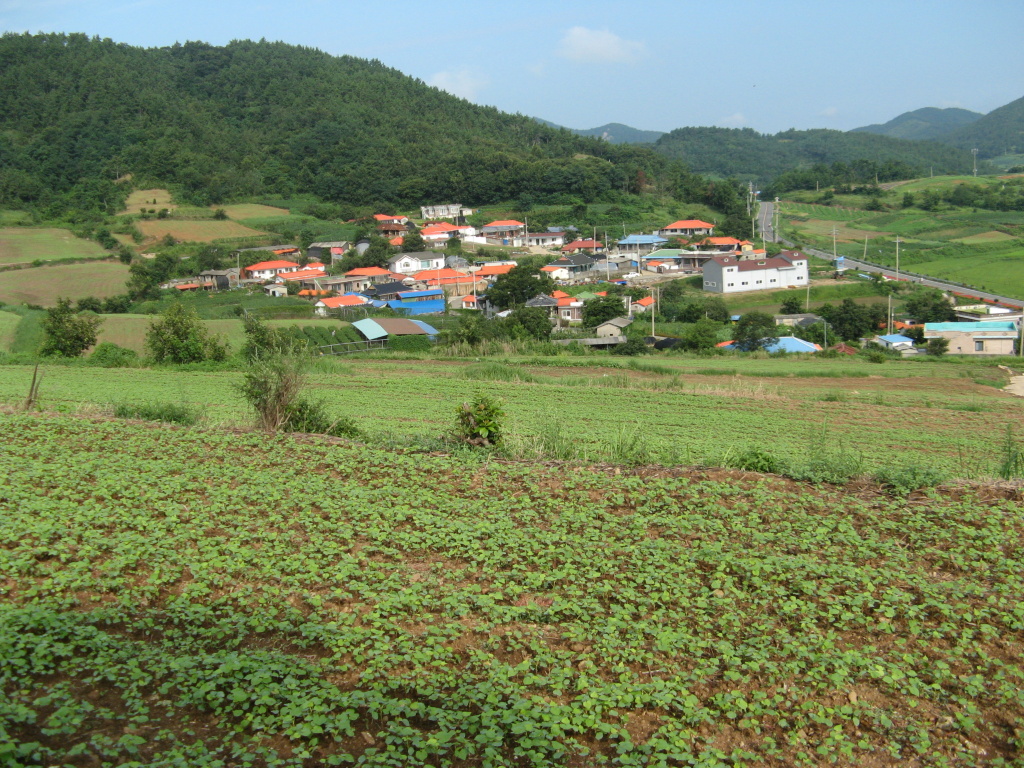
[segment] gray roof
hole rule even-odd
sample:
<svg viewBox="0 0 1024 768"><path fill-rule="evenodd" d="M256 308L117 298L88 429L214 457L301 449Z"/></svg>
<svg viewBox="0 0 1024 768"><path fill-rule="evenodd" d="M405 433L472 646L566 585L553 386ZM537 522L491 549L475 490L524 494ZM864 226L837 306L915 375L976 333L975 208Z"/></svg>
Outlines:
<svg viewBox="0 0 1024 768"><path fill-rule="evenodd" d="M554 307L558 306L558 301L550 296L544 294L540 294L526 302L526 306L531 307L539 307L543 308L550 307Z"/></svg>
<svg viewBox="0 0 1024 768"><path fill-rule="evenodd" d="M633 318L629 317L617 317L599 324L599 327L607 325L612 325L618 328L624 328L628 326L633 322Z"/></svg>
<svg viewBox="0 0 1024 768"><path fill-rule="evenodd" d="M595 260L584 254L575 254L571 255L564 255L555 261L548 265L557 267L568 266L586 266L594 264Z"/></svg>

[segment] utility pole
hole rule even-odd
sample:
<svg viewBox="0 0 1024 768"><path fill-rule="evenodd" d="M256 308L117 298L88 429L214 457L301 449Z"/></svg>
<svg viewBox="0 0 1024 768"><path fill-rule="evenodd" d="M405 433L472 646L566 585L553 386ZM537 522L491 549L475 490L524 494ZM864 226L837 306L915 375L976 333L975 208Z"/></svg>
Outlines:
<svg viewBox="0 0 1024 768"><path fill-rule="evenodd" d="M837 229L835 226L832 228L833 244L833 261L835 261L837 257Z"/></svg>
<svg viewBox="0 0 1024 768"><path fill-rule="evenodd" d="M971 150L973 157L973 176L977 177L977 156L979 149L975 148Z"/></svg>
<svg viewBox="0 0 1024 768"><path fill-rule="evenodd" d="M774 216L774 224L772 228L773 238L773 242L779 242L779 234L778 230L780 213L780 199L776 196L773 210Z"/></svg>

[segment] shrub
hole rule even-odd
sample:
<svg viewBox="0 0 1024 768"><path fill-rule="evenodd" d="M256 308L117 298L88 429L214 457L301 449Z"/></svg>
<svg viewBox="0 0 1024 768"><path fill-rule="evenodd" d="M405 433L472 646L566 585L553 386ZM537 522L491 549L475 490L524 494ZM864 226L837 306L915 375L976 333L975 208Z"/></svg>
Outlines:
<svg viewBox="0 0 1024 768"><path fill-rule="evenodd" d="M894 494L905 495L916 490L937 485L946 479L945 474L940 470L930 467L915 465L887 467L876 472L873 477L876 481L889 487Z"/></svg>
<svg viewBox="0 0 1024 768"><path fill-rule="evenodd" d="M635 356L649 353L649 349L643 339L639 337L629 337L626 342L619 344L612 348L611 354L621 356Z"/></svg>
<svg viewBox="0 0 1024 768"><path fill-rule="evenodd" d="M948 350L949 344L949 340L944 338L933 338L928 341L926 345L926 351L928 355L939 357L945 354Z"/></svg>
<svg viewBox="0 0 1024 768"><path fill-rule="evenodd" d="M185 306L179 302L174 302L164 311L161 318L152 322L146 336L146 345L156 362L186 363L201 362L205 360L222 361L227 357L227 347L218 339L211 336L193 308Z"/></svg>
<svg viewBox="0 0 1024 768"><path fill-rule="evenodd" d="M388 348L392 350L412 352L429 351L433 346L433 344L427 335L396 336L388 336Z"/></svg>
<svg viewBox="0 0 1024 768"><path fill-rule="evenodd" d="M173 423L184 426L193 426L201 419L202 413L198 407L181 404L162 402L153 403L122 403L115 405L114 412L116 417Z"/></svg>
<svg viewBox="0 0 1024 768"><path fill-rule="evenodd" d="M489 447L499 445L503 438L504 427L503 422L505 414L499 400L483 394L477 394L472 402L464 402L456 409L455 440L477 447Z"/></svg>
<svg viewBox="0 0 1024 768"><path fill-rule="evenodd" d="M91 364L107 368L130 367L138 361L138 355L135 351L122 347L110 342L102 342L94 348L88 359Z"/></svg>
<svg viewBox="0 0 1024 768"><path fill-rule="evenodd" d="M766 473L784 473L786 468L785 463L769 451L753 446L748 446L728 461L728 465L738 469Z"/></svg>
<svg viewBox="0 0 1024 768"><path fill-rule="evenodd" d="M1024 446L1015 441L1012 429L1008 424L1006 430L1006 435L1003 446L1003 457L999 469L999 476L1005 480L1011 480L1017 477L1024 476Z"/></svg>

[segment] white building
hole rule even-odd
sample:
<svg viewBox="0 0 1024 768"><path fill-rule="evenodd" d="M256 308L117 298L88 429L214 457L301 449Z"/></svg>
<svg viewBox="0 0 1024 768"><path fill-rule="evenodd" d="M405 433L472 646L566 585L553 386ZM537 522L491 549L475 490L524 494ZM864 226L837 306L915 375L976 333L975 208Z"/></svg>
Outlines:
<svg viewBox="0 0 1024 768"><path fill-rule="evenodd" d="M389 267L392 272L411 275L424 270L436 270L444 268L445 257L444 253L420 252L399 254L389 259Z"/></svg>
<svg viewBox="0 0 1024 768"><path fill-rule="evenodd" d="M780 288L805 287L808 283L808 262L805 256L795 254L790 256L783 256L754 260L741 260L734 256L717 256L708 260L703 267L703 286L705 291L719 293L735 293Z"/></svg>
<svg viewBox="0 0 1024 768"><path fill-rule="evenodd" d="M429 206L421 206L421 216L423 220L444 219L455 219L461 216L467 216L472 214L472 209L463 208L462 204L457 203L453 204L444 204Z"/></svg>

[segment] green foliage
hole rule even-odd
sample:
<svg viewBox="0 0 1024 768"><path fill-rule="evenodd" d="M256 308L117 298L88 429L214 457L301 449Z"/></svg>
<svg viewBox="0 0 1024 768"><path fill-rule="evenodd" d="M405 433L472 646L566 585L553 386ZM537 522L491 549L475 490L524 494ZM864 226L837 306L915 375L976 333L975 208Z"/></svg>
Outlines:
<svg viewBox="0 0 1024 768"><path fill-rule="evenodd" d="M901 464L884 467L872 475L876 481L890 488L893 493L904 496L914 491L938 485L947 479L947 475L942 471L932 467L915 464Z"/></svg>
<svg viewBox="0 0 1024 768"><path fill-rule="evenodd" d="M177 424L183 426L194 426L202 419L202 410L196 406L169 402L133 403L127 402L114 405L114 415L120 418L154 421Z"/></svg>
<svg viewBox="0 0 1024 768"><path fill-rule="evenodd" d="M940 357L944 355L948 352L949 344L949 340L945 338L934 338L927 341L926 348L927 354L936 357Z"/></svg>
<svg viewBox="0 0 1024 768"><path fill-rule="evenodd" d="M72 308L70 299L59 298L56 306L47 310L46 315L40 322L44 336L39 354L69 357L79 357L90 347L96 343L101 318L82 314Z"/></svg>
<svg viewBox="0 0 1024 768"><path fill-rule="evenodd" d="M582 309L582 320L584 327L593 328L612 319L625 316L628 311L625 307L623 297L609 292L608 296L599 296L584 302Z"/></svg>
<svg viewBox="0 0 1024 768"><path fill-rule="evenodd" d="M1016 440L1011 426L1008 423L1002 448L1002 460L999 467L998 474L1003 480L1012 480L1024 476L1024 445Z"/></svg>
<svg viewBox="0 0 1024 768"><path fill-rule="evenodd" d="M504 436L504 422L505 414L500 400L478 393L472 401L463 402L456 410L456 419L454 436L457 441L476 447L490 447L500 445Z"/></svg>
<svg viewBox="0 0 1024 768"><path fill-rule="evenodd" d="M644 341L642 337L630 336L627 341L613 347L611 351L611 355L622 356L634 356L648 354L651 350Z"/></svg>
<svg viewBox="0 0 1024 768"><path fill-rule="evenodd" d="M748 312L742 316L736 325L734 333L734 340L738 349L745 351L751 351L763 349L777 337L778 331L772 315L760 312Z"/></svg>
<svg viewBox="0 0 1024 768"><path fill-rule="evenodd" d="M433 343L427 335L418 335L396 336L393 335L388 337L388 348L396 351L417 352L427 352L432 349Z"/></svg>
<svg viewBox="0 0 1024 768"><path fill-rule="evenodd" d="M532 339L540 341L544 341L550 338L552 327L548 314L543 308L520 306L513 310L509 316L497 322L495 337L513 339Z"/></svg>
<svg viewBox="0 0 1024 768"><path fill-rule="evenodd" d="M770 451L754 446L747 446L734 455L727 456L727 466L745 470L763 473L784 473L787 467L786 463Z"/></svg>
<svg viewBox="0 0 1024 768"><path fill-rule="evenodd" d="M783 301L779 311L780 314L799 314L804 312L805 307L803 302L796 296L790 296Z"/></svg>
<svg viewBox="0 0 1024 768"><path fill-rule="evenodd" d="M138 363L138 354L133 350L122 347L110 342L102 342L94 348L88 359L90 363L106 368L130 367Z"/></svg>
<svg viewBox="0 0 1024 768"><path fill-rule="evenodd" d="M501 309L505 309L522 306L530 299L540 294L550 294L555 288L555 283L549 275L541 270L539 265L520 264L504 274L499 276L488 290L487 295L490 302Z"/></svg>
<svg viewBox="0 0 1024 768"><path fill-rule="evenodd" d="M937 289L931 288L919 287L905 299L904 306L906 313L918 323L930 323L954 321L956 316L953 306L943 293Z"/></svg>
<svg viewBox="0 0 1024 768"><path fill-rule="evenodd" d="M487 381L500 381L534 383L538 382L537 377L530 373L519 368L496 362L485 362L469 366L464 370L464 375L467 379Z"/></svg>
<svg viewBox="0 0 1024 768"><path fill-rule="evenodd" d="M225 360L227 353L227 347L217 339L211 336L193 308L176 301L166 309L158 320L152 321L146 335L146 347L155 362L186 363L202 362L206 360L217 361Z"/></svg>

